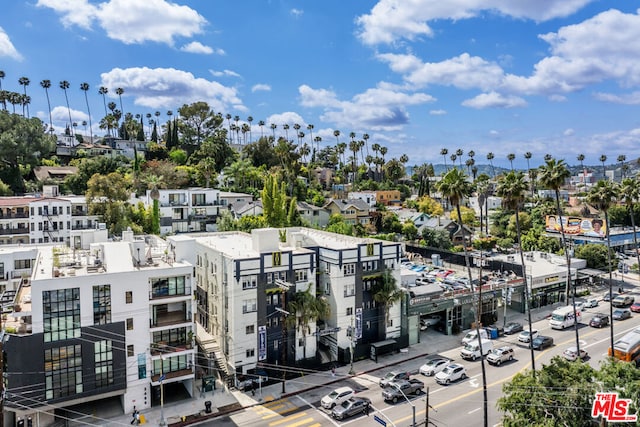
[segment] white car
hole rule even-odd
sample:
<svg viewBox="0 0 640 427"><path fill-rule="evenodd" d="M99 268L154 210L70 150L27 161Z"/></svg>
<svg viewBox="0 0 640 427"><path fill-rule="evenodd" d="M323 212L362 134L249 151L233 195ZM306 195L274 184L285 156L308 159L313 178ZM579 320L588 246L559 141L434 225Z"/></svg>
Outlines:
<svg viewBox="0 0 640 427"><path fill-rule="evenodd" d="M435 375L436 382L439 384L443 384L448 385L452 382L463 379L467 377L465 369L463 365L453 363L447 366L440 372Z"/></svg>
<svg viewBox="0 0 640 427"><path fill-rule="evenodd" d="M577 347L573 346L568 348L563 352L563 356L566 360L570 361L574 361L578 359L578 352ZM580 352L580 359L585 360L588 356L588 352L584 350L581 347Z"/></svg>
<svg viewBox="0 0 640 427"><path fill-rule="evenodd" d="M529 330L525 330L521 332L518 336L518 341L525 343L529 343L531 340L536 338L539 334L538 330L532 328L531 332L531 336L530 337Z"/></svg>
<svg viewBox="0 0 640 427"><path fill-rule="evenodd" d="M449 364L450 360L449 359L439 358L434 358L430 359L424 364L420 367L419 372L423 375L428 376L432 376L440 372Z"/></svg>
<svg viewBox="0 0 640 427"><path fill-rule="evenodd" d="M589 298L584 304L584 308L591 308L598 307L599 303L598 299L594 298Z"/></svg>
<svg viewBox="0 0 640 427"><path fill-rule="evenodd" d="M342 387L337 389L336 389L321 399L321 406L326 409L333 409L337 405L341 404L349 399L354 396L355 392L352 388L348 387Z"/></svg>

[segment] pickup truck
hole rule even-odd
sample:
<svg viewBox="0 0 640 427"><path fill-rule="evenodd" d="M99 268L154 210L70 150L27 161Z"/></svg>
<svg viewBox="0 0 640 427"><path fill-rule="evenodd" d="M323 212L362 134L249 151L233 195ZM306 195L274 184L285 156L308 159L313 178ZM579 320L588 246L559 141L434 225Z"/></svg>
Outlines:
<svg viewBox="0 0 640 427"><path fill-rule="evenodd" d="M404 399L403 392L405 396L407 396L412 394L417 395L421 394L424 388L424 383L418 379L412 379L408 380L403 380L391 382L383 389L382 394L385 401L391 401L396 404L400 400Z"/></svg>

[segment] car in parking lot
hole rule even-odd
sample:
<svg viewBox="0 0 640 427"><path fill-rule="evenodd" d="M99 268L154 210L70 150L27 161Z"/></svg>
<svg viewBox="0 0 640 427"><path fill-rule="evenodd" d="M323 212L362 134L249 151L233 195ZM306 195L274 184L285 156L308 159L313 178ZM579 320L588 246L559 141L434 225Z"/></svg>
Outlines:
<svg viewBox="0 0 640 427"><path fill-rule="evenodd" d="M611 305L614 307L625 307L629 306L635 302L635 301L634 297L627 295L619 295L611 301Z"/></svg>
<svg viewBox="0 0 640 427"><path fill-rule="evenodd" d="M640 312L640 302L635 302L629 307L630 311L635 312Z"/></svg>
<svg viewBox="0 0 640 427"><path fill-rule="evenodd" d="M350 387L342 387L336 389L322 398L321 401L321 406L326 409L332 409L336 406L339 405L353 397L354 397L355 391Z"/></svg>
<svg viewBox="0 0 640 427"><path fill-rule="evenodd" d="M452 382L465 379L467 376L465 367L462 365L453 363L455 364L450 364L446 367L440 372L435 375L435 379L438 384L448 385Z"/></svg>
<svg viewBox="0 0 640 427"><path fill-rule="evenodd" d="M599 302L597 298L590 298L586 300L584 304L584 308L594 308L598 306L599 304Z"/></svg>
<svg viewBox="0 0 640 427"><path fill-rule="evenodd" d="M588 352L581 348L580 351L580 355L578 358L578 349L574 346L573 346L564 350L563 355L564 358L569 361L574 361L580 358L581 360L585 360L588 356Z"/></svg>
<svg viewBox="0 0 640 427"><path fill-rule="evenodd" d="M531 340L531 338L537 338L539 334L538 330L534 329L531 330L531 336L529 330L523 330L518 336L518 341L525 343L529 343Z"/></svg>
<svg viewBox="0 0 640 427"><path fill-rule="evenodd" d="M332 417L338 420L342 420L351 416L361 413L367 414L371 404L371 399L364 397L353 397L349 399L334 407L331 413Z"/></svg>
<svg viewBox="0 0 640 427"><path fill-rule="evenodd" d="M589 322L589 326L594 327L600 328L608 326L610 322L609 316L606 314L598 313L593 316Z"/></svg>
<svg viewBox="0 0 640 427"><path fill-rule="evenodd" d="M426 330L429 327L437 325L441 320L442 322L442 316L435 314L434 314L422 317L420 321L421 325L421 330L422 330L423 325Z"/></svg>
<svg viewBox="0 0 640 427"><path fill-rule="evenodd" d="M523 331L523 326L521 323L515 322L510 322L505 325L504 330L504 334L508 335Z"/></svg>
<svg viewBox="0 0 640 427"><path fill-rule="evenodd" d="M536 336L531 343L532 348L535 350L542 350L549 347L553 346L554 342L553 338L549 336Z"/></svg>
<svg viewBox="0 0 640 427"><path fill-rule="evenodd" d="M427 362L420 367L419 372L423 375L428 376L432 376L443 370L450 362L450 360L445 358L438 357L427 360Z"/></svg>
<svg viewBox="0 0 640 427"><path fill-rule="evenodd" d="M616 293L610 294L608 291L603 297L603 301L607 302L611 301L611 300L616 298L619 295Z"/></svg>
<svg viewBox="0 0 640 427"><path fill-rule="evenodd" d="M507 362L513 360L514 356L514 351L512 347L508 346L502 346L494 349L486 356L486 360L491 364L498 366L500 366L502 362Z"/></svg>
<svg viewBox="0 0 640 427"><path fill-rule="evenodd" d="M628 309L618 309L613 312L612 318L615 320L625 320L631 318L631 311Z"/></svg>
<svg viewBox="0 0 640 427"><path fill-rule="evenodd" d="M390 383L394 381L402 380L406 380L410 379L410 373L403 371L392 371L387 373L384 377L380 379L379 383L380 387L386 387Z"/></svg>

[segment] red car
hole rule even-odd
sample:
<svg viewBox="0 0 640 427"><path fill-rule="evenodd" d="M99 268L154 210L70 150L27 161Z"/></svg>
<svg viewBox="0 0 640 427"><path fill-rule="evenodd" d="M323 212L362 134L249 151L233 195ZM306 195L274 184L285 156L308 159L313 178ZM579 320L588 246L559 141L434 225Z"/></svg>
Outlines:
<svg viewBox="0 0 640 427"><path fill-rule="evenodd" d="M633 312L640 312L640 302L635 302L628 308Z"/></svg>

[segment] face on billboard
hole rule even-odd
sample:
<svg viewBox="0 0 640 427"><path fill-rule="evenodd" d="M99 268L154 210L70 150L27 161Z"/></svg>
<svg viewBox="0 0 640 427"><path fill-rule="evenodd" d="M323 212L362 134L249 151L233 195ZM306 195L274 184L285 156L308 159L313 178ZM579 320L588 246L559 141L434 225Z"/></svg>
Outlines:
<svg viewBox="0 0 640 427"><path fill-rule="evenodd" d="M602 237L606 235L606 225L603 220L599 218L565 217L558 217L554 215L546 215L545 225L546 231L555 232L559 232L564 231L564 234L575 235L582 235L590 237Z"/></svg>

